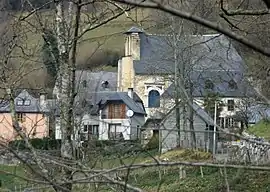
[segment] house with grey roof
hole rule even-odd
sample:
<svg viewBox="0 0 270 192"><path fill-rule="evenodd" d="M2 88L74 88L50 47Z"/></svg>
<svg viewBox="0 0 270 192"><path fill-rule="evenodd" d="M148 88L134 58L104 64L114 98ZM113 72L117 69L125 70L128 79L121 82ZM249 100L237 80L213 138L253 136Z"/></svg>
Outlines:
<svg viewBox="0 0 270 192"><path fill-rule="evenodd" d="M183 117L181 114L180 121L180 136L179 138L178 132L178 128L177 130L175 115L176 117L176 107L172 108L159 123L158 128L160 131L159 135L160 148L161 152L165 152L172 149L176 148L179 140L180 139L180 146L186 148L192 148L196 145L196 148L202 149L206 151L213 151L214 135L214 121L205 110L195 103L193 103L194 116L193 117L193 126L195 134L195 142L189 129L183 129L189 127L190 122L188 120L185 127L185 122ZM180 115L183 111L183 109L180 105ZM217 143L218 140L214 141Z"/></svg>
<svg viewBox="0 0 270 192"><path fill-rule="evenodd" d="M83 97L89 93L103 91L116 91L117 87L117 73L114 72L85 70L76 70L75 74L76 88L76 92L81 96L79 97ZM57 82L53 90L53 95L56 97L59 92L59 86Z"/></svg>
<svg viewBox="0 0 270 192"><path fill-rule="evenodd" d="M76 90L77 94L75 100L74 106L76 118L76 124L74 128L75 139L84 140L99 139L97 140L120 139L129 140L138 139L140 132L140 128L144 123L146 114L143 103L137 94L131 89L124 92L116 92L117 86L117 73L101 71L100 72L82 71L76 71ZM59 112L56 112L56 133L55 135L56 139L61 139L61 134Z"/></svg>
<svg viewBox="0 0 270 192"><path fill-rule="evenodd" d="M49 110L46 104L46 98L44 94L40 94L38 98L30 94L30 92L24 89L17 93L19 91L15 91L17 94L14 100L16 117L15 117L18 122L23 130L29 138L41 138L49 136ZM11 109L12 111L12 107L9 99L5 100L6 99L0 101L0 140L6 142L16 139L18 135L16 131L13 127Z"/></svg>
<svg viewBox="0 0 270 192"><path fill-rule="evenodd" d="M168 112L174 105L175 92L180 90L175 85L175 69L184 71L181 81L182 86L190 93L190 88L192 87L191 95L193 96L194 102L203 107L203 99L211 93L217 94L224 104L223 110L220 114L220 125L223 127L234 125L232 117L236 112L238 103L241 103L242 98L255 97L256 93L245 77L246 68L245 63L229 39L223 35L219 34L195 35L181 35L181 36L170 34L149 34L145 31L135 27L133 27L125 33L125 55L118 61L118 78L117 91L125 91L129 88L133 88L143 101L148 115L147 118L154 118L157 111ZM176 79L179 81L180 77Z"/></svg>

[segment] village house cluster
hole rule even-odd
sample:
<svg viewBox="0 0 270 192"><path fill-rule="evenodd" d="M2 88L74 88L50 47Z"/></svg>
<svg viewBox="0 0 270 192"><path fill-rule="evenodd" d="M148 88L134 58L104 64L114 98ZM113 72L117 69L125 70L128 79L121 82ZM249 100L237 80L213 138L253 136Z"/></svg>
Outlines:
<svg viewBox="0 0 270 192"><path fill-rule="evenodd" d="M73 139L86 141L94 139L101 140L147 140L154 134L159 134L162 138L162 150L166 151L175 147L178 139L176 125L176 109L180 102L175 103L175 95L177 91L181 92L180 97L184 99L184 91L180 89L174 80L181 77L175 77L175 63L180 63L185 66L183 85L183 89L190 90L186 87L192 87L192 91L187 91L192 100L193 110L193 127L196 134L196 146L204 148L206 142L213 146L213 128L216 122L218 129L243 128L245 121L234 118L243 111L241 107L248 100L254 99L258 95L245 76L245 63L231 43L224 35L215 34L207 35L194 35L181 37L177 48L178 52L177 62L170 42L172 38L168 35L150 34L136 27L132 27L125 34L125 53L118 63L118 72L76 70L76 84L78 92L75 101L74 112L76 116ZM59 88L56 83L53 92L54 98L49 99L42 93L37 94L27 90L19 90L15 99L16 118L30 138L54 137L56 139L61 139L60 116L57 100L57 96ZM0 128L1 140L8 142L17 138L16 132L13 128L10 110L10 104L8 100L2 100L0 104ZM205 102L210 93L215 93L223 104L215 118L205 109ZM249 125L258 122L267 110L252 105L248 111L252 118L248 118ZM187 131L183 130L181 137L181 143L188 146L192 135ZM189 127L189 122L185 122L183 114L186 107L181 104L180 111L181 128Z"/></svg>

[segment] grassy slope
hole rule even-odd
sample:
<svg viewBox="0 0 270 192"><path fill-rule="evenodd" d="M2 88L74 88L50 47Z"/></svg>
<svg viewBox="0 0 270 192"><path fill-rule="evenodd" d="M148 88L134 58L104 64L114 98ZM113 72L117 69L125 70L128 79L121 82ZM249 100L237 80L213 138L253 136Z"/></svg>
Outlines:
<svg viewBox="0 0 270 192"><path fill-rule="evenodd" d="M86 33L80 41L78 49L78 61L83 57L88 57L98 48L104 50L106 49L109 50L123 51L124 47L124 37L123 32L127 31L131 26L139 25L132 20L135 20L135 12L133 9L129 14L132 19L126 17L126 15L123 15L113 20L107 24ZM40 49L41 45L42 45L43 41L40 34L36 33L34 29L31 30L31 26L26 24L25 27L29 29L28 35L28 40L27 44L32 47L36 49ZM138 9L137 19L139 23L141 23L144 28L148 28L152 26L151 22L149 21L149 17L150 11L146 9L142 10L143 9ZM48 25L52 25L52 21L47 21L53 16L47 16L46 21ZM80 27L85 28L86 25L82 24ZM42 14L48 14L47 12ZM85 20L82 18L82 22ZM35 22L34 18L32 18L34 21Z"/></svg>
<svg viewBox="0 0 270 192"><path fill-rule="evenodd" d="M248 128L248 132L257 136L262 137L268 140L270 140L270 122L262 121L260 121L260 122Z"/></svg>
<svg viewBox="0 0 270 192"><path fill-rule="evenodd" d="M0 188L0 191L7 188L13 190L15 185L19 186L20 185L24 185L25 183L25 182L17 177L16 177L13 175L24 176L26 175L24 171L23 167L19 166L10 166L0 165L0 179L2 183L2 188ZM9 175L5 173L10 173Z"/></svg>
<svg viewBox="0 0 270 192"><path fill-rule="evenodd" d="M90 60L91 62L91 55L98 50L112 50L123 54L124 48L124 42L125 38L123 32L127 31L131 26L135 26L138 25L124 15L123 15L108 23L94 30L87 32L79 42L78 50L77 63L83 63ZM21 43L25 50L27 50L27 54L32 55L23 58L19 58L19 59L15 61L15 65L20 68L20 73L23 68L26 72L22 73L24 74L34 68L37 69L36 70L27 75L23 75L22 80L18 81L23 84L18 86L28 87L35 88L45 87L44 83L46 80L46 69L42 61L41 52L41 48L43 44L43 40L41 34L36 30L36 26L39 26L34 16L28 18L28 23L24 22L22 24L20 27L20 32L24 34L24 38ZM138 22L140 22L144 28L148 28L152 26L152 24L149 20L149 10L143 9L145 10L138 9L137 16ZM51 12L42 12L42 18L46 24L46 26L51 26L54 21L53 17ZM135 11L131 11L129 14L132 19L135 19ZM116 69L108 68L105 67L103 70L116 71ZM19 73L19 71L12 70L10 74L15 74ZM21 51L16 51L15 54L18 55L22 55ZM82 26L83 29L86 26ZM9 80L12 82L14 80Z"/></svg>
<svg viewBox="0 0 270 192"><path fill-rule="evenodd" d="M203 178L199 168L186 167L187 178L183 179L179 179L179 168L166 168L166 173L164 173L164 168L146 168L130 172L129 183L142 188L146 191L157 191L157 190L165 192L201 192L226 191L224 172L221 174L220 170L216 168L203 168ZM171 161L178 161L182 160L189 161L211 161L211 155L201 152L194 152L187 150L175 150L165 154L160 157L154 152L139 154L136 158L135 156L117 159L116 157L99 159L98 163L96 167L110 168L118 166L124 163L127 165L134 163L153 162L151 155L162 159L166 157ZM231 191L252 192L256 191L261 192L265 192L270 190L270 172L262 172L248 171L233 169L227 169L228 180ZM13 184L23 183L18 179L13 179L12 177L0 174L1 179L6 178L3 183L3 185L10 188ZM74 191L85 191L94 190L90 188L88 184L84 186L75 186ZM99 186L98 191L113 191L105 186ZM15 169L13 168L1 166L0 169L6 169L11 172ZM21 168L19 174L24 174Z"/></svg>

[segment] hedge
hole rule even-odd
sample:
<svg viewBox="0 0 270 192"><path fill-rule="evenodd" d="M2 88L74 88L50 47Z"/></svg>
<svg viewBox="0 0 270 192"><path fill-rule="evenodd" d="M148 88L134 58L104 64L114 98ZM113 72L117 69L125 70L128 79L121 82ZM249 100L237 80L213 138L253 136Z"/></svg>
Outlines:
<svg viewBox="0 0 270 192"><path fill-rule="evenodd" d="M61 140L57 140L49 138L41 138L43 139L37 138L33 138L35 139L29 139L29 141L34 148L36 149L45 150L55 150L60 149L61 145ZM9 143L9 147L13 148L14 149L18 149L22 150L24 149L28 149L26 145L24 140L15 140L10 142Z"/></svg>

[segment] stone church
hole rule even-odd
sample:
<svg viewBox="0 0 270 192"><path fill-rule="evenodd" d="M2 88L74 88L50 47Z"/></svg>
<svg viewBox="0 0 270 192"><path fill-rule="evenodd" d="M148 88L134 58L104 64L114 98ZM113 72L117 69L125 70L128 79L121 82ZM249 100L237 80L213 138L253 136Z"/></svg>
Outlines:
<svg viewBox="0 0 270 192"><path fill-rule="evenodd" d="M139 28L133 27L125 33L125 55L118 61L118 70L117 91L127 91L129 87L135 91L143 101L149 118L156 116L157 111L165 112L174 106L173 101L175 91L174 80L174 76L177 65L185 66L184 78L193 88L192 95L198 104L202 106L202 101L209 91L215 92L219 94L226 105L220 115L225 118L234 114L236 109L235 105L242 97L251 97L254 93L253 89L245 79L245 63L234 47L230 40L223 35L218 34L202 35L192 35L177 37L175 41L174 35L167 35L149 34ZM221 123L225 125L226 121L224 118ZM227 118L227 124L231 122Z"/></svg>

